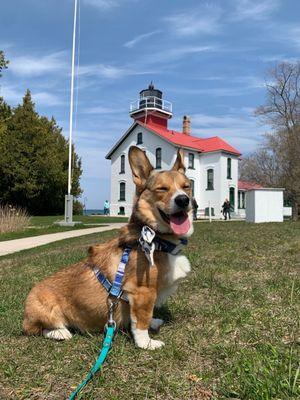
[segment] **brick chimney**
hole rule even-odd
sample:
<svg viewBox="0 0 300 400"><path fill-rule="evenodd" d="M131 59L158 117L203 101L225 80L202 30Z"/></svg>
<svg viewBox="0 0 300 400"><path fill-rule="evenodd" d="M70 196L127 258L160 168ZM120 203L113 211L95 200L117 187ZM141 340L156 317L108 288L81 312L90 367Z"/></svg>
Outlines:
<svg viewBox="0 0 300 400"><path fill-rule="evenodd" d="M190 135L190 126L191 124L190 117L185 115L184 117L183 115L183 134Z"/></svg>

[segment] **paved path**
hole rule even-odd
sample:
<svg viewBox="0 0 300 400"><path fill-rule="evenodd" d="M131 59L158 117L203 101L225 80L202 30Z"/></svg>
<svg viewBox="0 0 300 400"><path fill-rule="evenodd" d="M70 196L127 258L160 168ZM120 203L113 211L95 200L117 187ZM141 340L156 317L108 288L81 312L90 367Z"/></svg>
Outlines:
<svg viewBox="0 0 300 400"><path fill-rule="evenodd" d="M2 256L13 253L23 250L32 248L40 246L57 241L70 238L82 236L95 233L98 233L114 229L118 229L126 225L126 223L111 223L105 226L85 229L80 229L69 231L43 235L24 238L6 241L0 242L0 256Z"/></svg>

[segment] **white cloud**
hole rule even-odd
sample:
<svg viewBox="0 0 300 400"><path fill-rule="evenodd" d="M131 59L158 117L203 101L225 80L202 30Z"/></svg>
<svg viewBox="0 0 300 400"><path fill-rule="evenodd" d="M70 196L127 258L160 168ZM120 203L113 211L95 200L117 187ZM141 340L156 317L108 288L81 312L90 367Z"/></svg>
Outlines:
<svg viewBox="0 0 300 400"><path fill-rule="evenodd" d="M191 95L204 95L214 97L229 97L242 96L251 92L254 90L258 90L260 88L253 86L235 87L231 86L229 87L204 88L202 89L188 89L182 88L178 89L174 88L170 88L169 91Z"/></svg>
<svg viewBox="0 0 300 400"><path fill-rule="evenodd" d="M221 115L218 116L198 113L191 116L193 123L199 127L208 127L219 128L228 127L233 128L240 127L247 128L252 127L256 120L253 115L245 113L243 117L239 116L239 117L233 114Z"/></svg>
<svg viewBox="0 0 300 400"><path fill-rule="evenodd" d="M244 107L234 113L222 115L197 114L191 114L191 121L192 131L194 135L204 138L206 137L219 136L243 153L255 150L258 144L262 139L262 135L267 131L266 127L261 125L257 119L253 116L252 109Z"/></svg>
<svg viewBox="0 0 300 400"><path fill-rule="evenodd" d="M260 77L255 76L251 75L247 75L243 76L238 76L231 78L232 82L235 83L240 84L244 84L246 89L253 89L265 87L265 81Z"/></svg>
<svg viewBox="0 0 300 400"><path fill-rule="evenodd" d="M244 85L244 87L248 89L251 88L260 88L265 86L265 81L260 77L254 76L254 75L232 76L227 75L211 76L203 76L200 72L200 75L192 76L191 75L191 79L195 79L205 81L223 81L227 83L230 82L232 88L232 83L236 86L240 86ZM223 88L221 88L222 90L223 92ZM227 90L227 88L224 89Z"/></svg>
<svg viewBox="0 0 300 400"><path fill-rule="evenodd" d="M281 0L235 0L235 4L236 8L232 18L239 21L252 19L257 21L268 19L274 11L276 11L280 6Z"/></svg>
<svg viewBox="0 0 300 400"><path fill-rule="evenodd" d="M23 97L24 97L24 92L20 91L16 86L2 85L0 87L0 96L4 98L6 102L10 103L8 104L16 105L21 102Z"/></svg>
<svg viewBox="0 0 300 400"><path fill-rule="evenodd" d="M21 103L23 98L25 94L25 88L23 92L18 86L3 85L0 89L0 95L10 104L14 106ZM44 92L34 92L33 90L32 95L33 102L38 106L50 106L48 107L65 104L58 96L51 93L43 91Z"/></svg>
<svg viewBox="0 0 300 400"><path fill-rule="evenodd" d="M62 99L55 95L48 92L40 92L34 93L33 91L32 95L33 101L39 106L50 106L48 107L62 105L65 103L62 100Z"/></svg>
<svg viewBox="0 0 300 400"><path fill-rule="evenodd" d="M209 35L218 33L220 30L220 19L222 12L219 7L214 5L204 4L204 5L195 9L190 9L183 12L176 13L164 18L164 21L170 24L170 28L176 35L181 36L189 36L197 34L205 34Z"/></svg>
<svg viewBox="0 0 300 400"><path fill-rule="evenodd" d="M151 75L162 72L159 69L147 68L141 64L136 63L134 68L126 66L116 66L101 64L93 64L89 65L81 66L79 70L79 76L84 76L89 77L93 76L107 79L111 79L113 80L135 75L142 75L151 74Z"/></svg>
<svg viewBox="0 0 300 400"><path fill-rule="evenodd" d="M185 46L181 47L178 47L169 49L164 52L166 58L170 59L171 60L179 59L187 55L197 53L207 52L216 50L216 48L212 46Z"/></svg>
<svg viewBox="0 0 300 400"><path fill-rule="evenodd" d="M129 41L124 44L124 47L131 48L135 46L138 43L152 36L161 32L160 30L156 30L151 32L139 35L133 39Z"/></svg>
<svg viewBox="0 0 300 400"><path fill-rule="evenodd" d="M84 3L90 6L92 6L100 10L101 11L108 11L121 6L129 2L137 2L140 0L84 0Z"/></svg>
<svg viewBox="0 0 300 400"><path fill-rule="evenodd" d="M204 95L211 97L229 97L244 96L250 93L256 92L261 90L265 88L265 81L260 77L252 75L246 75L242 76L221 76L217 77L218 82L218 86L216 87L211 86L202 88L197 85L191 88L182 87L177 86L168 88L170 92L193 96ZM207 80L209 81L217 79L212 77L207 78L203 77L203 80ZM219 82L223 80L225 85ZM227 86L229 81L231 86Z"/></svg>
<svg viewBox="0 0 300 400"><path fill-rule="evenodd" d="M115 79L123 77L123 76L128 74L128 69L123 67L116 67L111 65L99 64L93 64L89 65L84 65L80 67L79 72L79 77L80 75L87 76L99 76L105 78Z"/></svg>
<svg viewBox="0 0 300 400"><path fill-rule="evenodd" d="M93 64L80 66L79 72L79 76L86 77L94 77L115 80L130 76L143 75L148 75L161 74L164 70L161 64L169 64L186 56L186 55L199 53L216 51L218 49L213 46L182 46L180 47L172 47L147 54L142 57L134 63L134 67L126 65L120 66L105 64Z"/></svg>
<svg viewBox="0 0 300 400"><path fill-rule="evenodd" d="M158 51L145 56L141 60L143 64L148 65L156 65L167 64L172 66L172 62L179 60L189 55L209 52L213 52L217 51L217 46L190 46L179 46L167 48ZM152 73L152 69L153 68L149 69L149 73ZM161 66L159 71L162 71Z"/></svg>
<svg viewBox="0 0 300 400"><path fill-rule="evenodd" d="M87 114L96 114L100 115L107 114L117 114L124 113L127 111L124 109L122 109L114 107L99 106L95 106L95 107L86 108L83 112Z"/></svg>
<svg viewBox="0 0 300 400"><path fill-rule="evenodd" d="M102 10L107 10L118 6L123 2L120 0L84 0L84 3L88 5L93 6Z"/></svg>
<svg viewBox="0 0 300 400"><path fill-rule="evenodd" d="M17 75L24 76L39 76L57 72L59 71L66 70L71 67L66 60L66 52L56 52L51 54L43 56L12 56L11 61L9 65L9 70L13 73Z"/></svg>
<svg viewBox="0 0 300 400"><path fill-rule="evenodd" d="M272 62L273 63L283 59L284 58L282 54L279 54L275 55L264 55L260 57L259 57L261 61L269 63L270 62Z"/></svg>
<svg viewBox="0 0 300 400"><path fill-rule="evenodd" d="M260 58L263 62L275 64L275 63L282 62L297 63L299 60L299 58L295 57L287 57L281 54L276 55L264 56L260 57ZM299 40L299 47L300 45L300 38Z"/></svg>
<svg viewBox="0 0 300 400"><path fill-rule="evenodd" d="M286 45L286 43L290 43L292 44L299 49L300 47L300 27L298 26L282 26L280 30L277 33L277 35L280 35L282 40Z"/></svg>
<svg viewBox="0 0 300 400"><path fill-rule="evenodd" d="M280 53L268 56L268 55L261 57L262 60L267 62L278 61L287 61L294 62L299 60L299 57L297 58L298 53L296 53L296 58L290 50L291 49L299 51L300 47L300 27L293 23L284 23L278 24L274 22L269 22L264 24L266 34L266 38L273 42L281 44L281 46L279 49Z"/></svg>

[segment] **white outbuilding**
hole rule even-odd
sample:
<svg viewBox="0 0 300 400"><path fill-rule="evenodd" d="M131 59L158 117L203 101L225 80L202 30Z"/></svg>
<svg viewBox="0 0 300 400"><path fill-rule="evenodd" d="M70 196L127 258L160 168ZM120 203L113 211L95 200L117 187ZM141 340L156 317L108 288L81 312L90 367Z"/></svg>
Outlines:
<svg viewBox="0 0 300 400"><path fill-rule="evenodd" d="M255 188L257 189L248 190L246 193L246 221L249 222L261 223L266 222L283 222L284 212L283 194L284 190L283 188Z"/></svg>

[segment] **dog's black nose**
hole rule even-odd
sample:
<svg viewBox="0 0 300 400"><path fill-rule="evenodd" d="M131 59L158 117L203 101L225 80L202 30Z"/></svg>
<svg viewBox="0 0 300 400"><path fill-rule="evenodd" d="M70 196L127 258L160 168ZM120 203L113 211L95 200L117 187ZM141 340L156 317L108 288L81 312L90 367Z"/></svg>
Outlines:
<svg viewBox="0 0 300 400"><path fill-rule="evenodd" d="M187 207L189 203L189 201L190 201L188 196L183 194L181 195L179 195L175 197L175 202L178 207L182 208L182 209Z"/></svg>

